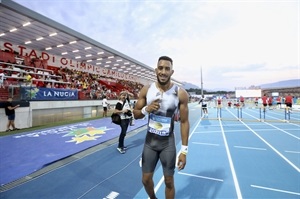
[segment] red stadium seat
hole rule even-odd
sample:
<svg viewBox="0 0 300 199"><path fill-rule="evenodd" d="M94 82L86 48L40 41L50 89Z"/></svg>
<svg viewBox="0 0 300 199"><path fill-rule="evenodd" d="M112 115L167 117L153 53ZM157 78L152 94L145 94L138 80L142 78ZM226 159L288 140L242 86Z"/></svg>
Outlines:
<svg viewBox="0 0 300 199"><path fill-rule="evenodd" d="M13 53L2 51L0 51L0 61L14 63L16 63L15 55Z"/></svg>

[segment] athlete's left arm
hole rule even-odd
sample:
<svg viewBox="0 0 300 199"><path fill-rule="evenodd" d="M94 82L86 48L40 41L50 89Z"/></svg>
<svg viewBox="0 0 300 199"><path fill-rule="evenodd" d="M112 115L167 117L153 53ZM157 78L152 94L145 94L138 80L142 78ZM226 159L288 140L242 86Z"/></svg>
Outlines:
<svg viewBox="0 0 300 199"><path fill-rule="evenodd" d="M188 146L189 127L190 129L189 120L189 115L188 104L189 98L188 94L184 89L180 89L179 92L179 105L180 121L181 133L182 145Z"/></svg>
<svg viewBox="0 0 300 199"><path fill-rule="evenodd" d="M178 93L179 99L179 104L180 122L181 135L182 145L184 146L188 146L189 128L190 128L189 119L189 115L188 104L189 98L188 94L185 90L181 88ZM188 154L180 152L180 154L178 158L178 164L177 162L178 170L183 170L186 164L186 155Z"/></svg>

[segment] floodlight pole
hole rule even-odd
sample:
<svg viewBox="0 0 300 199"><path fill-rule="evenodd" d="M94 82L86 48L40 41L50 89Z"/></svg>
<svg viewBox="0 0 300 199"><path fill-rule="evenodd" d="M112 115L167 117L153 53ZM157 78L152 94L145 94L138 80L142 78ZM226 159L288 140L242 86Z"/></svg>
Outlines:
<svg viewBox="0 0 300 199"><path fill-rule="evenodd" d="M202 66L200 67L201 79L201 96L203 96L203 83L202 70Z"/></svg>

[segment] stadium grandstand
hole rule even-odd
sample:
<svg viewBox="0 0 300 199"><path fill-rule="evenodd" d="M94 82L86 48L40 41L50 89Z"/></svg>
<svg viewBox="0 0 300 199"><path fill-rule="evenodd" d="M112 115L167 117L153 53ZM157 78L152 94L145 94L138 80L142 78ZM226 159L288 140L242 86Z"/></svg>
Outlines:
<svg viewBox="0 0 300 199"><path fill-rule="evenodd" d="M3 81L3 85L0 89L0 101L6 101L8 96L12 97L14 101L20 101L22 108L19 110L22 118L29 118L20 125L22 128L45 124L45 123L59 121L93 117L99 115L100 107L100 100L105 95L114 104L119 92L126 90L132 93L135 99L141 87L145 84L156 80L154 69L126 55L100 43L88 37L33 11L18 4L10 0L2 0L0 3L0 15L1 19L0 36L0 73L4 74ZM0 131L4 131L5 125L4 120L2 119ZM172 79L175 84L182 84L178 81ZM0 114L4 115L4 110L0 109Z"/></svg>

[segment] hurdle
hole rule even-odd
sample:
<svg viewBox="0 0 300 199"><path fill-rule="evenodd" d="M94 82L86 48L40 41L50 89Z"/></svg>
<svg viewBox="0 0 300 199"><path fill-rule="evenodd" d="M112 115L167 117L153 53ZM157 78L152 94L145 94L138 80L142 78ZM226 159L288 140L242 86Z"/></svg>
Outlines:
<svg viewBox="0 0 300 199"><path fill-rule="evenodd" d="M242 108L241 107L237 107L237 116L238 120L242 120Z"/></svg>
<svg viewBox="0 0 300 199"><path fill-rule="evenodd" d="M203 118L204 116L202 106L200 109L200 117Z"/></svg>
<svg viewBox="0 0 300 199"><path fill-rule="evenodd" d="M290 121L290 107L287 107L284 109L285 121L288 122Z"/></svg>
<svg viewBox="0 0 300 199"><path fill-rule="evenodd" d="M261 109L263 108L259 108L259 117L261 122L265 120L265 116L266 110L264 106L263 109L263 120L262 117L262 110Z"/></svg>
<svg viewBox="0 0 300 199"><path fill-rule="evenodd" d="M222 118L222 110L221 106L217 106L217 118Z"/></svg>

